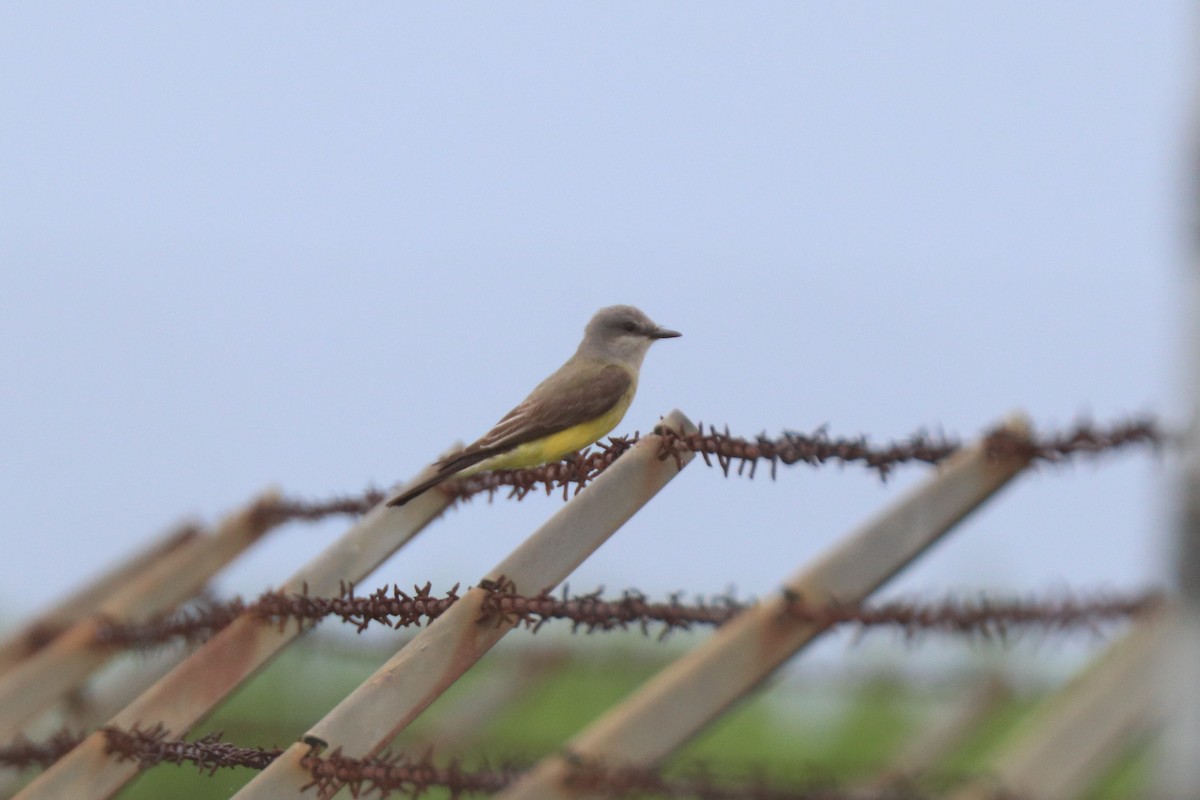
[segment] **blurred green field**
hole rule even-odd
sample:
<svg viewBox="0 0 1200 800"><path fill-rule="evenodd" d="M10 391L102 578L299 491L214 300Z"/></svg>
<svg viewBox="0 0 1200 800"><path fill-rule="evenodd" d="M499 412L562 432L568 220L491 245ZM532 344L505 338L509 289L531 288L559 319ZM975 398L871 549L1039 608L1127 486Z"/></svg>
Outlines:
<svg viewBox="0 0 1200 800"><path fill-rule="evenodd" d="M690 766L701 762L712 774L736 779L758 771L787 786L863 781L882 768L905 744L930 726L944 708L990 671L981 665L977 675L959 674L953 680L908 682L883 669L847 675L832 671L818 678L791 675L778 679L716 722L670 763L670 770L686 775ZM422 755L432 747L435 762L445 763L458 755L466 768L510 762L524 764L553 751L597 716L627 695L693 642L684 637L664 646L640 636L616 634L603 637L557 637L539 637L538 646L502 644L437 701L394 744L394 750ZM287 746L389 657L387 649L364 647L356 641L313 634L285 652L193 731L194 736L222 730L224 739L245 746ZM249 769L219 770L211 776L188 766L160 766L149 770L118 796L124 800L159 798L227 798L253 776ZM938 783L981 771L989 754L1019 726L1040 698L1026 691L1004 702L973 735L962 737L939 770ZM1134 794L1142 773L1138 758L1131 758L1099 783L1089 800L1112 800ZM447 793L435 790L431 796L439 799Z"/></svg>

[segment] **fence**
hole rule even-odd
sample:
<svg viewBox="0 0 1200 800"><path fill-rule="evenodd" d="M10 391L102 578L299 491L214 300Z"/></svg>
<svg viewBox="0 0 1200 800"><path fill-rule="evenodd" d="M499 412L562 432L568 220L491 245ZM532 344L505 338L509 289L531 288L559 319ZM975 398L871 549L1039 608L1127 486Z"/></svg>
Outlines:
<svg viewBox="0 0 1200 800"><path fill-rule="evenodd" d="M1035 435L1024 418L1014 417L969 446L925 434L885 447L819 434L747 439L693 425L681 412L671 412L651 436L614 439L574 460L533 469L473 476L426 493L402 508L387 508L382 491L315 504L262 496L226 518L214 531L177 531L0 644L0 756L9 767L45 766L45 770L15 795L19 798L109 798L151 764L188 761L205 768L252 766L260 771L236 797L331 796L343 786L360 793L416 792L432 787L500 794L505 800L641 793L711 797L809 797L804 788L667 778L658 765L823 633L838 625L890 625L909 632L935 629L988 637L1026 625L1059 628L1130 617L1137 620L1128 635L1028 722L1029 728L985 773L942 790L947 797L1071 797L1156 725L1145 654L1161 636L1161 595L1063 597L1023 602L994 599L872 606L865 599L1033 463L1078 460L1126 449L1169 445L1169 439L1151 419L1101 426L1083 424L1058 434ZM706 464L745 475L795 464L856 463L884 474L910 462L937 465L925 482L782 581L780 591L759 603L654 601L633 593L618 598L557 596L550 591L698 456ZM703 625L717 630L548 757L526 769L465 771L450 761L384 753L387 744L511 630L561 618L593 631L636 625L663 631ZM182 739L198 722L287 645L327 616L361 628L425 624L412 640L283 752L240 747L214 738ZM515 499L540 489L562 492L568 503L472 587L436 595L428 585L407 594L395 587L363 595L352 588L458 499L506 491ZM279 588L251 602L235 601L172 615L167 613L201 591L210 577L260 538L289 520L319 518L334 514L360 514L350 529ZM108 715L79 722L86 735L65 731L35 741L27 736L113 655L128 648L177 639L199 645L167 673L115 690ZM823 789L823 797L893 796L933 768L954 732L979 722L981 703L967 703L955 721L926 735L874 782Z"/></svg>

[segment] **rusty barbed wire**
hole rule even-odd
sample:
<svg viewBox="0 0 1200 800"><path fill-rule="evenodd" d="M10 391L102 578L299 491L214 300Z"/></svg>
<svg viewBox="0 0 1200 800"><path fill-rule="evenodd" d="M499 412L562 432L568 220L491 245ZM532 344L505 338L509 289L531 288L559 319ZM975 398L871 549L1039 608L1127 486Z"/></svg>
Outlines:
<svg viewBox="0 0 1200 800"><path fill-rule="evenodd" d="M75 747L85 738L83 734L65 729L60 729L43 741L35 742L23 736L19 736L7 745L0 746L0 766L21 769L34 766L46 768Z"/></svg>
<svg viewBox="0 0 1200 800"><path fill-rule="evenodd" d="M345 785L354 797L405 795L417 796L433 788L445 789L453 799L466 794L494 794L515 782L527 769L511 764L467 770L457 758L441 766L434 762L431 752L418 757L389 753L367 758L350 758L337 749L325 755L309 754L301 761L313 778L302 790L315 789L318 797L328 797ZM894 789L868 793L844 789L830 783L788 787L762 773L732 779L718 779L714 771L703 763L691 765L688 777L666 777L655 769L606 769L603 764L572 759L571 783L587 790L626 795L652 794L669 797L695 797L704 800L918 800L925 795ZM121 761L136 761L141 769L164 764L196 766L199 771L212 775L219 769L242 767L263 770L284 751L279 748L244 747L222 740L222 733L214 732L191 741L169 737L161 724L150 728L123 729L112 726L101 729L106 740L106 752ZM48 754L56 745L51 743L80 738L61 731L43 745L30 745ZM46 765L45 760L25 759L20 766Z"/></svg>
<svg viewBox="0 0 1200 800"><path fill-rule="evenodd" d="M1011 638L1015 631L1036 628L1046 634L1082 628L1096 633L1102 624L1156 612L1165 601L1165 595L1155 590L1128 595L1101 593L1081 597L1067 595L1037 599L995 599L983 595L973 598L948 598L933 602L908 601L898 600L876 605L808 605L799 596L790 596L786 614L821 627L856 625L860 634L873 627L895 628L908 640L924 633L938 632L1003 640Z"/></svg>
<svg viewBox="0 0 1200 800"><path fill-rule="evenodd" d="M684 452L693 452L701 456L707 466L713 466L713 459L727 477L737 463L736 475L755 478L760 461L770 464L770 478L776 479L779 464L787 466L801 463L816 467L831 461L847 464L858 462L886 478L894 467L909 462L936 464L962 449L959 440L919 432L905 440L873 448L865 436L854 438L830 438L824 426L809 434L787 431L774 439L762 433L752 440L730 434L727 426L723 432L711 424L707 435L701 422L696 433L681 434L670 429L657 430L664 440L659 457L678 457Z"/></svg>
<svg viewBox="0 0 1200 800"><path fill-rule="evenodd" d="M897 600L881 604L847 604L809 603L797 595L787 595L786 613L792 618L824 628L842 625L857 626L860 634L871 628L896 628L909 640L921 633L939 632L1006 640L1018 629L1038 627L1048 634L1080 627L1096 630L1100 624L1152 612L1162 604L1163 594L1149 591L1131 595L1099 593L1089 597L1062 596L1037 599L996 599L981 595L973 600L951 597L936 601ZM649 602L642 593L629 589L617 600L603 600L601 590L585 595L570 596L565 588L559 598L547 592L531 597L514 592L512 584L502 580L489 587L489 594L484 601L484 619L521 624L535 633L549 620L564 619L572 621L572 632L636 628L649 636L652 625L660 625L659 639L676 630L688 630L695 625L720 626L753 605L724 595L690 604L681 602L682 594L672 595L667 602Z"/></svg>
<svg viewBox="0 0 1200 800"><path fill-rule="evenodd" d="M994 431L986 437L988 454L995 458L1023 456L1035 461L1059 463L1078 456L1094 456L1136 445L1148 446L1157 451L1167 444L1178 441L1175 437L1164 430L1154 417L1144 416L1099 427L1089 421L1079 422L1067 430L1024 437L1016 436L1004 429Z"/></svg>
<svg viewBox="0 0 1200 800"><path fill-rule="evenodd" d="M176 638L192 643L202 642L229 624L240 615L250 613L281 626L293 621L302 626L333 616L355 626L359 633L374 623L396 628L415 626L435 619L459 599L457 584L440 597L433 597L431 584L415 587L411 595L396 585L381 588L365 596L355 594L354 585L343 583L339 595L331 597L318 597L307 594L307 586L302 593L265 592L251 603L237 597L222 603L213 603L140 622L107 621L97 630L96 641L104 646L143 647L159 645Z"/></svg>
<svg viewBox="0 0 1200 800"><path fill-rule="evenodd" d="M304 789L316 788L318 798L332 797L342 786L347 787L353 797L377 796L383 798L396 794L416 796L432 788L445 789L453 799L466 794L498 792L515 782L524 772L511 766L466 771L457 761L439 767L429 755L417 758L403 754L387 754L363 759L347 757L339 749L323 756L309 754L301 762L312 773L313 779ZM887 789L880 791L847 790L828 783L809 786L786 786L772 781L764 774L750 775L738 782L718 780L713 771L702 764L692 766L692 777L671 779L652 769L606 769L602 764L572 759L572 773L568 779L571 785L585 791L608 795L652 795L677 798L692 797L702 800L919 800L924 797L907 790Z"/></svg>
<svg viewBox="0 0 1200 800"><path fill-rule="evenodd" d="M453 799L466 794L497 793L512 784L523 771L510 765L467 771L456 759L441 767L433 762L431 753L419 758L389 752L370 758L354 758L344 755L338 747L326 755L311 753L302 758L302 765L311 772L312 780L301 790L315 789L318 797L330 797L343 786L348 787L352 796L357 798L377 794L382 798L398 792L416 797L432 788L445 789Z"/></svg>
<svg viewBox="0 0 1200 800"><path fill-rule="evenodd" d="M701 598L690 604L682 601L683 593L671 594L666 602L652 602L640 591L628 588L618 599L604 599L602 587L591 593L572 595L566 585L557 597L548 590L532 597L517 592L514 583L502 578L482 585L488 592L483 601L481 621L522 625L535 634L546 623L553 620L570 620L572 632L626 630L633 625L649 636L653 625L661 625L659 636L660 640L673 630L690 630L694 625L719 626L754 603L737 601L733 596L715 596L708 600Z"/></svg>
<svg viewBox="0 0 1200 800"><path fill-rule="evenodd" d="M770 465L770 477L776 479L778 465L806 464L817 466L832 461L847 464L858 462L886 478L894 467L910 462L937 464L962 449L961 440L920 432L905 440L880 447L871 447L866 437L850 439L829 437L823 427L810 434L786 432L775 440L762 434L752 440L730 435L727 427L723 433L710 425L706 435L701 424L697 433L681 434L668 429L658 431L664 438L663 457L690 451L700 454L707 465L712 466L711 457L728 477L735 461L739 477L749 468L748 477L753 478L759 463L765 461ZM1057 463L1077 455L1094 455L1136 444L1162 445L1168 439L1155 420L1148 417L1115 423L1106 429L1081 421L1067 431L1024 437L1002 428L985 435L985 447L990 457L997 458L1019 457Z"/></svg>
<svg viewBox="0 0 1200 800"><path fill-rule="evenodd" d="M654 431L662 437L661 458L673 457L679 462L684 452L697 453L708 466L716 465L725 473L754 478L761 463L768 463L771 478L776 479L779 465L805 464L816 467L831 462L846 464L859 463L886 479L895 467L908 463L938 464L963 448L960 439L922 432L892 443L874 447L867 437L831 437L823 426L808 434L788 430L774 439L763 433L752 439L732 435L729 430L699 423L697 432L684 434L662 427ZM1159 449L1172 439L1153 417L1145 416L1101 426L1084 420L1066 430L1022 437L1002 428L986 434L986 448L992 458L1022 457L1057 464L1078 456L1094 456L1139 444ZM490 500L500 489L509 488L509 497L519 499L541 488L548 494L561 489L564 500L580 490L641 439L638 435L608 438L569 460L528 469L490 472L448 481L439 488L453 503L485 492Z"/></svg>
<svg viewBox="0 0 1200 800"><path fill-rule="evenodd" d="M486 492L489 502L500 489L510 488L509 496L519 500L542 487L547 495L560 488L565 501L570 495L572 485L576 494L639 441L640 435L636 433L631 436L614 436L596 444L565 460L530 468L487 472L468 477L449 480L437 487L453 503Z"/></svg>
<svg viewBox="0 0 1200 800"><path fill-rule="evenodd" d="M870 444L868 437L831 437L823 426L808 434L788 430L774 439L763 433L752 439L737 436L710 424L706 434L702 422L697 433L681 434L665 428L655 429L663 438L660 458L676 457L688 451L699 454L708 466L717 465L725 473L754 478L761 462L769 463L771 479L776 479L779 465L805 464L816 467L831 462L862 465L885 478L899 465L910 463L936 464L962 449L961 440L920 431L902 440L878 446ZM490 501L501 489L517 500L539 489L549 494L561 489L564 500L581 490L641 439L639 432L629 436L612 436L563 461L519 470L502 470L449 480L437 487L452 503L486 493ZM1093 456L1135 445L1148 445L1156 449L1173 440L1151 416L1101 426L1086 420L1067 430L1024 438L1000 429L987 435L987 447L993 458L1024 457L1057 464L1082 455ZM358 494L317 501L288 498L261 501L254 509L254 522L263 527L294 520L316 521L335 514L361 515L385 499L388 493L373 487Z"/></svg>
<svg viewBox="0 0 1200 800"><path fill-rule="evenodd" d="M924 777L921 782L870 790L840 788L833 780L807 780L805 785L789 784L761 769L719 776L709 763L701 761L685 765L678 776L667 776L656 768L606 767L604 763L581 758L568 751L564 754L572 770L566 781L583 791L615 795L651 795L676 798L694 797L703 800L924 800L930 796L925 785L941 796L935 785L951 777L950 786L971 778L970 774ZM303 766L311 772L312 780L303 789L316 788L316 797L327 798L346 785L354 798L375 795L384 798L399 793L416 797L433 788L446 789L452 798L466 794L495 793L511 785L527 771L529 765L510 762L468 770L457 757L439 767L430 751L419 757L387 752L367 759L344 756L340 748L323 755L311 752L302 759ZM191 764L210 776L220 769L244 767L261 771L282 754L282 748L243 747L223 740L219 731L189 741L169 737L163 725L126 729L110 726L100 729L105 739L105 750L120 761L135 760L142 769L164 764L178 765ZM0 768L47 767L83 740L82 735L63 728L40 743L22 738L0 749ZM996 800L1021 800L1021 796L1007 793L998 784L990 796Z"/></svg>
<svg viewBox="0 0 1200 800"><path fill-rule="evenodd" d="M332 515L362 515L385 499L387 493L377 488L371 487L357 495L339 496L323 501L310 501L293 498L268 499L259 502L253 510L254 522L265 528L288 521L318 521Z"/></svg>
<svg viewBox="0 0 1200 800"><path fill-rule="evenodd" d="M142 769L161 764L193 764L201 771L211 775L221 768L244 767L262 770L284 751L279 748L243 747L221 741L222 732L214 732L192 741L170 738L162 724L149 728L134 727L128 730L110 726L102 729L106 740L106 752L116 756L118 761L135 760Z"/></svg>
<svg viewBox="0 0 1200 800"><path fill-rule="evenodd" d="M823 628L844 625L857 626L859 635L869 629L894 628L911 640L920 634L937 632L1004 640L1016 631L1038 628L1047 633L1087 628L1153 611L1163 600L1160 592L1146 591L1134 594L1099 593L1016 599L950 597L935 601L898 600L880 604L844 605L806 602L802 597L788 597L788 615ZM202 642L242 614L251 613L283 626L292 620L302 627L333 616L363 631L374 623L397 629L426 624L441 615L460 598L458 585L436 597L429 582L407 592L394 585L360 596L347 584L335 598L267 591L251 604L239 598L138 623L107 622L98 630L97 639L103 646L150 647L178 638L191 643ZM502 579L480 585L488 592L482 603L482 621L520 625L535 633L548 621L569 620L572 633L635 629L664 638L673 631L689 631L695 626L720 626L753 604L726 595L684 602L682 592L656 602L637 590L627 590L615 599L602 598L602 590L573 596L565 586L558 595L547 592L531 596L518 593L511 582Z"/></svg>

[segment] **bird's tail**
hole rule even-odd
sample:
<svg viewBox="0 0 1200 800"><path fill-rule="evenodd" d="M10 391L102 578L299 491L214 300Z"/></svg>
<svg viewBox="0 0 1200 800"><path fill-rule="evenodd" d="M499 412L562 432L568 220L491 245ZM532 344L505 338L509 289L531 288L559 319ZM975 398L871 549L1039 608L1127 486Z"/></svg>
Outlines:
<svg viewBox="0 0 1200 800"><path fill-rule="evenodd" d="M439 484L447 479L449 475L436 474L407 489L400 495L386 503L390 507L401 506L423 493L434 486Z"/></svg>
<svg viewBox="0 0 1200 800"><path fill-rule="evenodd" d="M436 471L433 475L409 488L386 504L390 507L401 506L433 487L461 472L471 466L484 460L494 454L494 451L480 450L479 451L455 453L435 465Z"/></svg>

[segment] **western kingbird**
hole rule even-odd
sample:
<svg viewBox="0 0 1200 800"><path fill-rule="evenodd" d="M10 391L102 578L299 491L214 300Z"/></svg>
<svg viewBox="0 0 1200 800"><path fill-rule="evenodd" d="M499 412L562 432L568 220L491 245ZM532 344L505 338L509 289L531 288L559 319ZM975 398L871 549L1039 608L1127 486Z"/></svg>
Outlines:
<svg viewBox="0 0 1200 800"><path fill-rule="evenodd" d="M505 416L483 438L435 463L435 475L407 489L387 505L399 506L454 475L463 476L491 470L525 468L552 462L599 440L621 421L635 394L641 364L650 345L657 339L678 337L682 334L658 326L637 308L623 304L600 309L586 326L584 337L575 354L531 392L527 398Z"/></svg>

